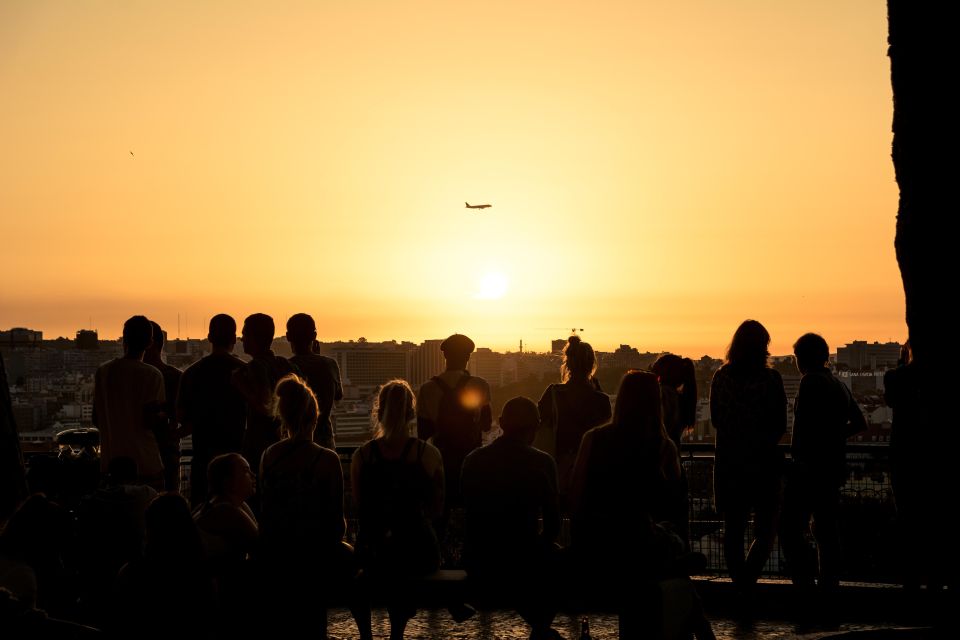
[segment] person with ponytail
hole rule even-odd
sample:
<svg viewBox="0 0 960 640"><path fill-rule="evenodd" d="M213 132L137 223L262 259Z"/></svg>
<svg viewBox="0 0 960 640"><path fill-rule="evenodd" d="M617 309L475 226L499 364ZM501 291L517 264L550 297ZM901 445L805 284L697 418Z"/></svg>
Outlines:
<svg viewBox="0 0 960 640"><path fill-rule="evenodd" d="M669 353L665 353L658 358L651 368L652 372L657 376L659 381L664 425L666 432L679 452L684 432L695 427L697 414L697 385L694 366L692 360ZM677 514L677 533L683 541L685 545L689 545L689 513L688 480L681 461L681 491L683 499L683 510Z"/></svg>
<svg viewBox="0 0 960 640"><path fill-rule="evenodd" d="M282 610L286 613L273 620L282 635L320 626L321 637L326 637L326 596L346 583L354 574L351 547L343 541L345 522L343 504L344 484L339 455L315 443L313 438L319 415L318 403L310 387L297 375L291 374L280 379L275 388L275 411L285 438L271 445L263 454L259 474L262 511L260 519L261 557L269 584L268 595L274 610Z"/></svg>
<svg viewBox="0 0 960 640"><path fill-rule="evenodd" d="M593 348L578 336L572 335L564 349L560 384L552 384L545 390L538 404L541 420L534 446L553 455L557 463L562 504L567 493L573 466L583 435L591 429L607 422L611 416L610 398L600 390L596 379L597 361Z"/></svg>
<svg viewBox="0 0 960 640"><path fill-rule="evenodd" d="M414 394L405 380L393 380L383 385L377 396L374 412L376 419L376 436L355 452L351 467L351 486L359 513L357 547L364 574L387 598L392 640L402 640L407 623L416 613L415 604L409 599L405 581L434 573L440 565L440 548L432 522L443 513L445 479L441 453L437 448L413 435L417 419ZM360 637L364 640L371 638L368 619Z"/></svg>

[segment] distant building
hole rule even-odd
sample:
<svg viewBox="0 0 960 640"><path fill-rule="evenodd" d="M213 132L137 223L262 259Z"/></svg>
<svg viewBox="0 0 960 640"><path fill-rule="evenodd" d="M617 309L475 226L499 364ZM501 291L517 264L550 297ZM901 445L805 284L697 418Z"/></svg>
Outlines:
<svg viewBox="0 0 960 640"><path fill-rule="evenodd" d="M801 376L798 371L794 373L782 373L781 375L787 400L787 428L785 441L789 443L792 434L795 417L794 412L794 404L799 391Z"/></svg>
<svg viewBox="0 0 960 640"><path fill-rule="evenodd" d="M601 352L597 354L599 367L611 369L648 369L656 360L659 354L650 352L640 353L637 349L625 344L621 344L613 353Z"/></svg>
<svg viewBox="0 0 960 640"><path fill-rule="evenodd" d="M901 344L896 342L880 343L876 342L870 343L863 341L855 341L838 349L836 361L839 367L854 371L870 370L875 371L895 368L899 359Z"/></svg>
<svg viewBox="0 0 960 640"><path fill-rule="evenodd" d="M95 330L89 330L81 329L76 332L75 344L77 349L86 350L95 350L99 349L99 343L98 332Z"/></svg>
<svg viewBox="0 0 960 640"><path fill-rule="evenodd" d="M43 335L41 331L36 331L24 328L12 328L7 331L0 331L0 348L9 349L41 346L43 342Z"/></svg>
<svg viewBox="0 0 960 640"><path fill-rule="evenodd" d="M394 378L407 378L407 370L408 350L394 342L370 343L362 338L358 342L340 343L331 350L331 354L337 361L340 368L342 382L345 387L351 386L371 391L380 385Z"/></svg>
<svg viewBox="0 0 960 640"><path fill-rule="evenodd" d="M556 339L551 341L551 353L556 354L561 354L563 351L568 341L565 339Z"/></svg>
<svg viewBox="0 0 960 640"><path fill-rule="evenodd" d="M468 371L473 375L483 378L489 383L491 387L497 387L502 386L502 364L504 359L504 355L493 351L488 348L479 348L471 355L468 365Z"/></svg>
<svg viewBox="0 0 960 640"><path fill-rule="evenodd" d="M440 347L443 340L439 339L433 339L425 341L409 352L408 380L415 389L431 378L443 372L446 366L446 362Z"/></svg>
<svg viewBox="0 0 960 640"><path fill-rule="evenodd" d="M337 406L332 415L335 427L337 447L346 447L359 446L372 438L373 428L371 413L371 405L363 402L342 402Z"/></svg>

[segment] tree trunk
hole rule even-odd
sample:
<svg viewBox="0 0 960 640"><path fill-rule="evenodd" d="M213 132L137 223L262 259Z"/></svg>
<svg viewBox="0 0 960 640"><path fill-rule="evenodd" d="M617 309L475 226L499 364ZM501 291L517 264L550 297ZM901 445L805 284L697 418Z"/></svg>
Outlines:
<svg viewBox="0 0 960 640"><path fill-rule="evenodd" d="M943 576L947 582L956 585L957 555L951 544L956 530L950 523L956 505L957 427L952 404L954 378L946 364L954 359L951 346L958 323L946 308L957 296L954 262L958 249L950 230L959 211L951 203L958 181L955 169L957 144L955 102L950 94L958 79L954 53L957 28L945 12L950 5L912 0L888 0L889 48L894 103L892 156L900 194L895 246L906 298L906 318L916 371L916 432L924 448L906 454L928 498L921 517L926 550L908 549L909 554L921 554L927 566L923 570ZM947 605L940 610L948 616L956 613ZM955 600L955 588L949 597Z"/></svg>

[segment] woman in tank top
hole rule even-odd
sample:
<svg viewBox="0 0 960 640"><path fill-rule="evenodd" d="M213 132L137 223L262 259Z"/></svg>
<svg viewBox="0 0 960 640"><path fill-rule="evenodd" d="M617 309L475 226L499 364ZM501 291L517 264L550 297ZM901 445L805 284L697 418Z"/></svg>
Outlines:
<svg viewBox="0 0 960 640"><path fill-rule="evenodd" d="M391 625L391 639L401 639L408 621L416 612L415 606L404 596L404 580L430 574L438 569L440 561L439 544L431 521L442 514L444 491L444 478L441 454L435 447L409 434L416 417L413 392L406 381L394 380L383 385L378 395L375 411L377 422L377 436L362 446L354 455L351 470L351 484L359 512L358 553L366 576L390 594L387 607Z"/></svg>

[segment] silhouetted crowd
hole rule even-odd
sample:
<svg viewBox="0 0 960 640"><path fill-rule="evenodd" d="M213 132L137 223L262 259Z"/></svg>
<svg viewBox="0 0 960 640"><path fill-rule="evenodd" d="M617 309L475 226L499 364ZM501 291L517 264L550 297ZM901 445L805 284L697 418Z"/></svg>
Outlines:
<svg viewBox="0 0 960 640"><path fill-rule="evenodd" d="M532 639L560 637L551 625L559 609L586 610L598 603L620 615L621 638L655 635L673 611L683 611L680 626L688 636L714 637L689 576L704 567L704 556L690 552L687 480L679 454L682 435L697 423L697 385L691 360L666 353L647 371L628 371L622 378L613 407L596 379L597 359L591 346L572 335L564 350L560 383L549 385L537 403L520 396L507 401L498 420L501 434L483 447L493 425L489 384L466 370L475 343L458 333L441 343L447 369L414 391L401 379L381 386L374 404L375 436L352 454L348 489L357 515L355 545L346 542L344 477L330 414L343 394L337 361L319 354L315 321L304 313L289 318L286 335L294 355L288 359L273 354L274 321L264 313L246 317L240 337L248 363L233 355L237 328L234 319L221 313L208 324L212 352L182 372L162 361L163 331L144 316L132 316L123 327L124 355L101 366L95 376L93 420L99 431L100 484L74 501L58 499L47 467L30 468L32 494L6 524L0 536L0 619L5 627L67 636L103 632L120 637L218 636L309 633L326 637L326 607L349 607L362 640L372 639L371 602L386 605L393 639L400 639L418 606L418 586L444 566L440 542L456 513L464 520L459 562L468 574L469 598L450 592L448 613L460 623L486 602L508 603L529 624ZM711 418L716 429L715 501L724 523L724 554L731 579L745 598L754 588L778 534L797 589L828 594L839 585L838 517L847 438L867 427L850 390L829 371L829 348L821 336L806 333L793 346L801 378L789 462L778 445L787 427L787 400L781 375L768 365L770 336L760 323L749 319L738 328L710 389ZM192 435L189 501L179 494L180 440ZM563 519L570 518L569 546L558 546ZM811 556L807 535L815 536L817 555Z"/></svg>

